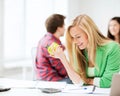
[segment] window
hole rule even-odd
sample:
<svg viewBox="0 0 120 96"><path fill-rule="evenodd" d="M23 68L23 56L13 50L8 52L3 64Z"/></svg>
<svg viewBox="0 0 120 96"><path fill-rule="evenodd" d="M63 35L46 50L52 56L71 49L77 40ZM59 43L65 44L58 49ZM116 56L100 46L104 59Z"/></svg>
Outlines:
<svg viewBox="0 0 120 96"><path fill-rule="evenodd" d="M4 38L3 45L4 43L4 56L5 60L11 61L12 60L20 60L27 59L31 58L31 48L37 46L38 42L42 36L46 33L46 30L44 24L45 21L48 16L54 13L59 13L65 15L67 18L67 0L4 0Z"/></svg>

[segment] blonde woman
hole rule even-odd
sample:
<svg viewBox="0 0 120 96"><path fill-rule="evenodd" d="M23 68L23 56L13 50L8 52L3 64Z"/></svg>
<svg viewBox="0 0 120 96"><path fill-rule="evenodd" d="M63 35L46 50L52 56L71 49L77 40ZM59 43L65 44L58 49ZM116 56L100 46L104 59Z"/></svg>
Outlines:
<svg viewBox="0 0 120 96"><path fill-rule="evenodd" d="M54 56L55 58L59 58L63 64L69 76L73 83L77 85L88 84L97 86L103 88L107 88L111 86L111 80L114 73L118 73L120 69L120 46L119 44L115 42L110 40L102 35L96 25L90 17L86 15L79 15L74 19L72 24L68 27L68 29L66 33L66 40L67 48L69 56L69 61L67 60L65 55L61 47L57 47L57 49L52 51L54 51Z"/></svg>

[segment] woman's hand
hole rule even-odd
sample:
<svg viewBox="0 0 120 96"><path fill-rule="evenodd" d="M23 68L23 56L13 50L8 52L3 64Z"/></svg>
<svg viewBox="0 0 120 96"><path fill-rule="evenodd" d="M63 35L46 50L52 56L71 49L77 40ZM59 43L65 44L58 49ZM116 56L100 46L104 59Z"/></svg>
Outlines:
<svg viewBox="0 0 120 96"><path fill-rule="evenodd" d="M52 49L53 54L52 57L62 59L66 58L64 53L63 48L60 47L62 46L57 46L56 49Z"/></svg>
<svg viewBox="0 0 120 96"><path fill-rule="evenodd" d="M81 82L81 78L80 78L79 74L76 73L71 65L72 64L69 64L68 60L67 60L63 50L64 49L60 47L62 46L57 46L55 50L53 47L52 51L53 53L52 57L57 58L59 58L64 66L67 72L69 77L72 81L72 82L76 84Z"/></svg>

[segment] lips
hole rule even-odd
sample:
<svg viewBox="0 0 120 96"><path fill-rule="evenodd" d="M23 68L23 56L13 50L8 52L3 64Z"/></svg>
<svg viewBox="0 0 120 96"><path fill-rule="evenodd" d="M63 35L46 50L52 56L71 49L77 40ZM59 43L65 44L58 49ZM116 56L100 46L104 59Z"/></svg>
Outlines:
<svg viewBox="0 0 120 96"><path fill-rule="evenodd" d="M83 45L83 43L79 44L76 45L79 46L79 47Z"/></svg>

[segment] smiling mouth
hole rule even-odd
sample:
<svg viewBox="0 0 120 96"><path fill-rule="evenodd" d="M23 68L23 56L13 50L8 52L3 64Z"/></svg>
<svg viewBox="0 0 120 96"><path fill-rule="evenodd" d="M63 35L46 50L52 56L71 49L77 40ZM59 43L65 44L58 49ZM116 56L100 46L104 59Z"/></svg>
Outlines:
<svg viewBox="0 0 120 96"><path fill-rule="evenodd" d="M82 43L78 45L76 46L82 46L84 44Z"/></svg>

